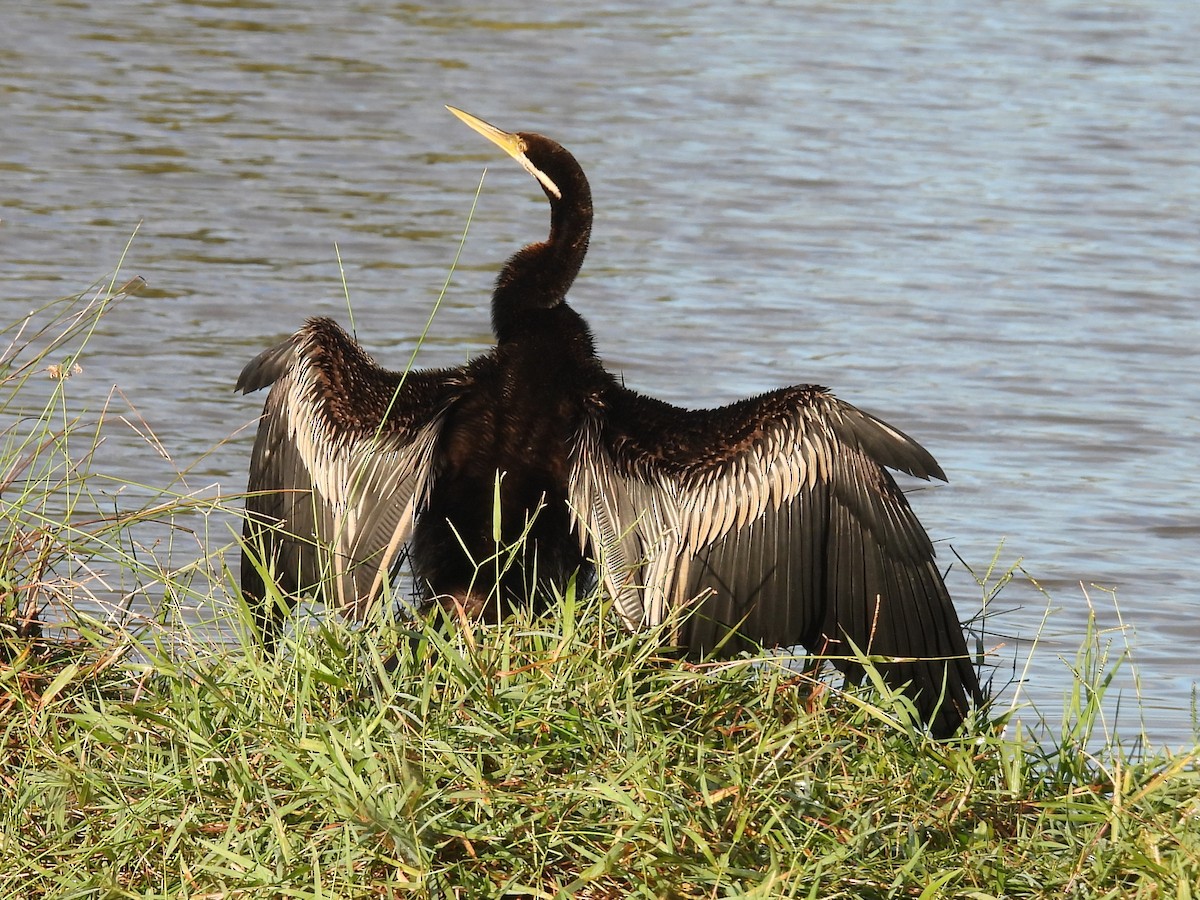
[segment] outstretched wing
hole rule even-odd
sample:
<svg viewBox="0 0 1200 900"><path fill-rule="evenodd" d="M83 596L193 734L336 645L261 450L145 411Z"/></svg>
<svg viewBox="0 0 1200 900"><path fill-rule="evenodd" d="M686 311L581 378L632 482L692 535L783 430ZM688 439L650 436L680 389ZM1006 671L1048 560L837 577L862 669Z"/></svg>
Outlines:
<svg viewBox="0 0 1200 900"><path fill-rule="evenodd" d="M729 654L751 642L779 646L803 645L812 652L831 656L842 670L856 675L855 651L882 658L879 667L893 685L906 684L937 733L953 731L978 693L978 683L953 606L935 562L933 545L887 469L896 469L924 479L946 477L931 455L905 434L814 386L786 388L715 410L683 410L613 385L601 395L575 443L569 497L584 541L589 544L602 580L630 628L676 619L676 639L694 651Z"/></svg>
<svg viewBox="0 0 1200 900"><path fill-rule="evenodd" d="M256 358L242 371L237 387L247 393L271 385L251 456L242 563L242 592L253 602L264 602L263 572L269 570L288 593L313 591L351 614L361 616L381 590L411 532L414 517L427 490L434 467L434 452L446 413L464 381L462 370L411 371L403 375L381 369L332 319L310 319L297 334ZM259 619L273 633L273 618Z"/></svg>

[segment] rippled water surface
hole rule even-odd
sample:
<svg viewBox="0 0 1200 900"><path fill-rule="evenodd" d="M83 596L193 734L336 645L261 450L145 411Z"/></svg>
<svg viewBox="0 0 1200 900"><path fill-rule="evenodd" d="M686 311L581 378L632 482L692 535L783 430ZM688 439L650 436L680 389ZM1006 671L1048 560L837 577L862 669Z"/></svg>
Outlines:
<svg viewBox="0 0 1200 900"><path fill-rule="evenodd" d="M973 13L949 2L739 4L609 2L591 9L498 1L484 5L112 1L32 4L6 10L0 37L0 302L6 323L113 270L137 226L122 268L151 285L106 316L71 387L74 402L95 409L115 384L162 441L170 464L131 429L114 428L102 450L107 472L153 486L189 465L188 485L241 489L259 400L230 391L242 363L316 313L347 319L343 271L361 338L385 364L405 365L452 262L483 168L489 167L460 263L418 364L456 364L489 345L486 297L502 258L545 231L544 199L529 178L443 110L451 102L510 129L544 131L573 149L592 179L597 216L591 255L571 297L592 324L604 357L629 385L677 402L707 406L786 383L819 382L917 436L938 456L952 483L914 495L916 509L940 545L963 616L978 612L981 593L949 548L982 573L1003 539L999 565L1021 560L1057 608L1033 659L1030 694L1054 719L1091 600L1104 628L1118 624L1111 589L1132 632L1149 735L1161 743L1191 739L1200 617L1194 561L1200 548L1200 484L1195 451L1200 413L1200 159L1200 4L1167 1L991 3ZM1029 639L1047 601L1024 579L1003 592L992 629ZM1002 682L1029 648L1010 640L996 652Z"/></svg>

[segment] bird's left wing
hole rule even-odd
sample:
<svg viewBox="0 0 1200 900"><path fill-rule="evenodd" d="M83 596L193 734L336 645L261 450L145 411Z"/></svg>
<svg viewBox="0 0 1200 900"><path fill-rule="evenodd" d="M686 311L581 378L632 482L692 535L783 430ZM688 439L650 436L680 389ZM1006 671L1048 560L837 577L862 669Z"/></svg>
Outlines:
<svg viewBox="0 0 1200 900"><path fill-rule="evenodd" d="M315 592L352 615L361 616L382 589L410 532L434 471L435 450L445 416L462 382L461 370L412 371L402 375L379 368L340 327L328 319L312 319L294 336L260 355L244 369L237 387L247 393L271 385L252 454L246 509L245 544L242 572L243 593L262 603L262 568L270 568L286 592Z"/></svg>

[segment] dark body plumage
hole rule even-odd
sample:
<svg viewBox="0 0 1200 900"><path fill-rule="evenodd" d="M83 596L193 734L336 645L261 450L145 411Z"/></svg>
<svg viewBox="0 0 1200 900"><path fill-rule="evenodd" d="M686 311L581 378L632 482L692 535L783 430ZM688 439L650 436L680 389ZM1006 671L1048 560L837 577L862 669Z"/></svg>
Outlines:
<svg viewBox="0 0 1200 900"><path fill-rule="evenodd" d="M282 611L268 599L262 573L269 570L285 594L313 592L361 617L387 587L404 545L424 595L491 619L501 618L514 602L547 602L577 572L596 576L631 629L671 620L678 643L694 651L728 655L753 644L796 645L833 657L838 667L855 677L854 650L874 656L890 683L905 685L936 734L952 733L980 692L958 620L935 562L932 544L887 469L945 480L934 458L909 437L815 386L791 386L713 410L684 410L625 389L598 361L587 324L564 300L586 254L592 218L590 189L579 165L563 147L539 134L508 134L455 110L463 120L507 151L540 182L552 208L550 236L515 253L500 273L491 305L496 348L460 368L393 373L379 367L330 319L317 319L246 367L237 386L247 392L271 385L252 458L242 572L243 591L259 612L265 641L273 643Z"/></svg>

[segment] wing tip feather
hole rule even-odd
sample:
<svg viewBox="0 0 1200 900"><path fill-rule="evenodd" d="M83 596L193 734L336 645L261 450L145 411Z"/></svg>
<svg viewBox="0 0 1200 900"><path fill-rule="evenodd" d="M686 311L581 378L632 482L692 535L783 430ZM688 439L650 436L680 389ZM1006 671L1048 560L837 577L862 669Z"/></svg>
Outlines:
<svg viewBox="0 0 1200 900"><path fill-rule="evenodd" d="M282 377L293 363L302 332L299 332L259 354L241 370L234 389L243 394L252 393L273 384Z"/></svg>

